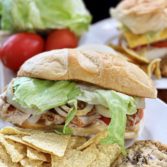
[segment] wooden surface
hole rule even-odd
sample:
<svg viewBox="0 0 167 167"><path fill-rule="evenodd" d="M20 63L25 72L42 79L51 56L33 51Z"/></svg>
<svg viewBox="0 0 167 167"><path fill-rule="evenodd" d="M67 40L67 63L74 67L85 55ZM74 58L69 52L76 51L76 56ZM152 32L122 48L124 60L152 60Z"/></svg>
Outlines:
<svg viewBox="0 0 167 167"><path fill-rule="evenodd" d="M166 103L167 103L167 90L158 90L158 97Z"/></svg>

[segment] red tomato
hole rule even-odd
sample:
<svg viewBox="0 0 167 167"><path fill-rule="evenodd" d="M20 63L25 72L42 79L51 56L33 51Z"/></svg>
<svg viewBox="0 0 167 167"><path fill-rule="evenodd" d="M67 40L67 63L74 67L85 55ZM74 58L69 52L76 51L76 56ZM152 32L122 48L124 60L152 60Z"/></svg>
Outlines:
<svg viewBox="0 0 167 167"><path fill-rule="evenodd" d="M137 113L136 113L133 115L128 116L128 124L131 126L133 126L139 123L142 118L143 118L144 114L144 110L142 109L138 109ZM131 118L133 119L130 119Z"/></svg>
<svg viewBox="0 0 167 167"><path fill-rule="evenodd" d="M46 43L45 49L48 50L58 49L67 48L75 48L78 44L78 39L75 34L68 29L63 29L59 30L55 30L50 33L47 38Z"/></svg>
<svg viewBox="0 0 167 167"><path fill-rule="evenodd" d="M17 71L19 68L24 62L25 61L31 57L43 51L44 49L44 41L42 37L36 34L32 33L19 33L9 37L4 43L2 47L2 51L1 56L3 64L9 68L15 71Z"/></svg>
<svg viewBox="0 0 167 167"><path fill-rule="evenodd" d="M162 41L158 42L151 44L151 46L159 48L166 48L167 46L167 41Z"/></svg>
<svg viewBox="0 0 167 167"><path fill-rule="evenodd" d="M2 47L0 45L0 59L2 55Z"/></svg>
<svg viewBox="0 0 167 167"><path fill-rule="evenodd" d="M106 124L109 125L110 121L111 121L111 119L103 116L102 115L100 119Z"/></svg>

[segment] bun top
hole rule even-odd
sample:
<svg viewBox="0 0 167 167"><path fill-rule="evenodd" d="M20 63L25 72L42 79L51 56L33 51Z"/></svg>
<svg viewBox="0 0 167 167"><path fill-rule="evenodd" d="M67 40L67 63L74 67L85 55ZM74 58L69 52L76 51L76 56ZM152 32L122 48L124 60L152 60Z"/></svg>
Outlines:
<svg viewBox="0 0 167 167"><path fill-rule="evenodd" d="M134 34L141 34L154 31L160 31L166 28L167 28L167 0L123 0L115 9L111 9L111 15L118 20L124 25L130 29Z"/></svg>
<svg viewBox="0 0 167 167"><path fill-rule="evenodd" d="M101 48L100 51L92 49L88 49L86 46L87 49L82 48L74 49L66 49L54 50L47 52L42 53L35 56L30 59L23 64L18 73L18 76L22 76L31 77L50 80L73 80L82 81L93 84L104 88L111 89L127 94L142 97L146 97L155 98L157 93L155 88L153 86L151 81L148 77L140 68L135 65L128 62L122 59L118 56L110 54L113 52L102 52Z"/></svg>

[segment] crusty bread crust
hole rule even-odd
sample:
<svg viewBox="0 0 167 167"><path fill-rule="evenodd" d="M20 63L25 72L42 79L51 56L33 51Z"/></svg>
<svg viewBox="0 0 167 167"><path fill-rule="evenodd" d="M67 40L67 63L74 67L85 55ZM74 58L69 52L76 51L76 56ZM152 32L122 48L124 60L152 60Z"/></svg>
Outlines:
<svg viewBox="0 0 167 167"><path fill-rule="evenodd" d="M76 80L83 81L97 85L106 88L111 89L127 94L142 97L147 97L154 98L157 96L157 92L148 76L137 66L126 61L121 59L120 57L114 56L108 53L104 53L93 50L65 49L55 50L47 52L42 53L30 59L23 64L18 73L19 78L21 76L31 77L50 80Z"/></svg>
<svg viewBox="0 0 167 167"><path fill-rule="evenodd" d="M167 165L167 145L165 145L159 142L148 140L144 140L146 141L138 141L127 150L127 154L126 156L120 155L120 156L115 162L112 166L115 167L138 167L136 166L153 167L159 166L166 167Z"/></svg>

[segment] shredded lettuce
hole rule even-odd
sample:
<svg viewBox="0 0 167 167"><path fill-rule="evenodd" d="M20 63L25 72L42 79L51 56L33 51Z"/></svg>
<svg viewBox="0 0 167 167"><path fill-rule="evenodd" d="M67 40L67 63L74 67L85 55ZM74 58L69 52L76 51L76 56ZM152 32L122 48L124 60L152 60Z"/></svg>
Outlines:
<svg viewBox="0 0 167 167"><path fill-rule="evenodd" d="M72 121L75 116L77 112L77 100L72 100L67 103L74 105L73 106L68 113L66 119L65 124L63 129L63 133L66 134L69 132L68 124Z"/></svg>
<svg viewBox="0 0 167 167"><path fill-rule="evenodd" d="M14 82L14 95L12 100L20 104L21 105L30 109L34 109L38 112L35 114L40 114L50 109L52 109L65 104L69 101L75 99L80 94L80 90L76 85L74 82L66 81L52 81L46 80L34 79L26 77L20 77L22 78L17 78Z"/></svg>
<svg viewBox="0 0 167 167"><path fill-rule="evenodd" d="M21 31L38 31L50 29L54 29L69 28L77 34L80 35L87 30L89 25L91 21L91 16L87 9L86 9L82 0L62 0L64 1L58 0L1 0L0 3L0 7L2 8L1 13L1 25L2 29L16 32Z"/></svg>
<svg viewBox="0 0 167 167"><path fill-rule="evenodd" d="M54 129L55 133L56 133L60 135L72 135L72 129L67 126L66 125L65 131L64 128L65 127L56 127L55 131ZM64 132L62 131L64 130Z"/></svg>
<svg viewBox="0 0 167 167"><path fill-rule="evenodd" d="M59 133L67 134L72 133L68 126L75 116L77 112L77 101L80 100L90 104L101 105L108 108L111 117L111 121L107 128L108 132L108 136L106 138L102 139L101 143L110 144L116 143L120 145L122 149L122 152L124 152L124 137L126 125L126 115L132 115L137 111L136 102L135 98L115 91L109 90L105 90L96 88L90 89L82 87L78 85L71 81L52 81L36 79L26 77L22 77L14 80L14 93L13 100L23 106L32 109L36 109L37 113L41 113L50 109L66 104L70 104L71 108L67 116L64 127Z"/></svg>

